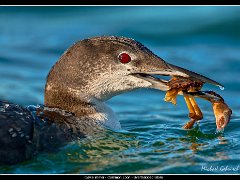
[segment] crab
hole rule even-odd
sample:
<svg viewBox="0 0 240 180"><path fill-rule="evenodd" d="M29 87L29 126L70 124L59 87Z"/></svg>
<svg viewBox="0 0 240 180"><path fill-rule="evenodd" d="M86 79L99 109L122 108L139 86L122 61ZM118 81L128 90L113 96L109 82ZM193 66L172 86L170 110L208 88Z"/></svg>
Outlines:
<svg viewBox="0 0 240 180"><path fill-rule="evenodd" d="M229 107L224 101L224 100L220 95L213 91L201 91L202 86L203 88L204 82L198 81L193 80L180 77L174 77L166 83L169 87L169 89L166 93L164 100L172 103L175 105L177 104L176 99L177 95L183 95L189 111L189 116L190 120L182 127L185 129L190 129L194 126L195 122L200 120L203 119L203 115L197 103L194 98L195 97L201 98L206 100L212 103L213 111L215 116L216 122L217 130L220 130L224 128L229 123L232 112L232 111Z"/></svg>

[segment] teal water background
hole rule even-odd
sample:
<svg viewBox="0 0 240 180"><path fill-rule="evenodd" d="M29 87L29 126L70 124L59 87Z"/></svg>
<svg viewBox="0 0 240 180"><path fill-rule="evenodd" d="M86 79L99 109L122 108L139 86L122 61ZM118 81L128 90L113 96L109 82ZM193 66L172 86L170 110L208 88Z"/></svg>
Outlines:
<svg viewBox="0 0 240 180"><path fill-rule="evenodd" d="M135 174L183 174L201 173L234 174L240 174L240 122L240 95L240 7L226 6L171 6L159 6L155 7L147 6L113 6L98 6L94 7L81 6L79 7L0 7L0 99L20 104L24 106L29 105L43 104L44 87L47 74L51 67L58 59L64 51L76 41L93 36L106 35L113 35L131 37L141 42L166 61L202 74L219 82L225 86L224 91L210 85L203 86L206 90L211 89L222 95L233 111L232 119L223 133L216 133L215 120L211 105L207 101L197 100L204 114L204 118L196 128L186 131L181 128L188 120L188 111L182 97L178 97L178 102L176 106L163 101L165 93L153 90L139 90L117 96L107 102L116 113L122 125L123 130L119 132L113 132L109 131L96 137L91 137L65 147L56 154L42 154L31 160L12 166L0 166L0 173L77 173L122 174L126 173Z"/></svg>

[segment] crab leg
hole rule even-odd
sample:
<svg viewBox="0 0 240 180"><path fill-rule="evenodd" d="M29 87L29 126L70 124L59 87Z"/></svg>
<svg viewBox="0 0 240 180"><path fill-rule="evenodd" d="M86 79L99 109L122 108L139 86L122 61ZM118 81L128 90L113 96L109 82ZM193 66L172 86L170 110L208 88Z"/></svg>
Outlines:
<svg viewBox="0 0 240 180"><path fill-rule="evenodd" d="M186 123L182 128L185 129L191 129L195 123L197 121L194 119L192 119Z"/></svg>
<svg viewBox="0 0 240 180"><path fill-rule="evenodd" d="M183 127L185 129L191 129L193 126L196 120L192 118L196 115L195 114L194 108L189 98L189 96L184 95L184 98L188 108L189 112L189 117L192 119L186 123Z"/></svg>
<svg viewBox="0 0 240 180"><path fill-rule="evenodd" d="M191 100L190 102L190 97L189 96L185 96L184 94L184 98L188 108L189 112L189 116L190 118L194 118L196 115L194 108L194 105L193 107Z"/></svg>
<svg viewBox="0 0 240 180"><path fill-rule="evenodd" d="M186 102L187 106L189 110L189 116L191 119L190 121L186 123L183 127L185 129L191 129L196 121L197 120L199 120L203 118L203 117L202 113L195 100L193 97L189 97L188 95L184 95L184 98Z"/></svg>
<svg viewBox="0 0 240 180"><path fill-rule="evenodd" d="M224 101L224 100L221 96L216 93L212 91L200 91L196 92L188 92L189 95L192 96L198 97L209 101L212 103L214 113L216 120L217 129L219 130L222 129L229 123L232 112L232 111Z"/></svg>
<svg viewBox="0 0 240 180"><path fill-rule="evenodd" d="M194 119L197 120L201 120L203 117L203 115L201 111L194 98L195 97L189 97L189 99L193 107L195 112L195 116Z"/></svg>

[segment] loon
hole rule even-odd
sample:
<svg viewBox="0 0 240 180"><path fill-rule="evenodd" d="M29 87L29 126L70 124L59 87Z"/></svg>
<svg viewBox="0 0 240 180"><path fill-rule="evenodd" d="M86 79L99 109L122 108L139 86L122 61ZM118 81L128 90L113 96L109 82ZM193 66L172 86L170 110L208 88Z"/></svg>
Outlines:
<svg viewBox="0 0 240 180"><path fill-rule="evenodd" d="M221 85L213 80L201 75L166 62L161 58L156 55L142 44L130 38L111 36L99 36L81 40L74 44L68 49L64 53L51 69L48 75L45 87L44 106L35 109L31 106L25 107L0 100L0 164L15 164L30 159L42 151L54 151L70 142L80 139L92 134L96 133L104 128L108 128L112 130L120 130L121 126L114 113L104 102L114 96L140 88L151 88L166 91L169 89L164 80L156 77L156 75L167 76L175 76L193 79L219 86Z"/></svg>

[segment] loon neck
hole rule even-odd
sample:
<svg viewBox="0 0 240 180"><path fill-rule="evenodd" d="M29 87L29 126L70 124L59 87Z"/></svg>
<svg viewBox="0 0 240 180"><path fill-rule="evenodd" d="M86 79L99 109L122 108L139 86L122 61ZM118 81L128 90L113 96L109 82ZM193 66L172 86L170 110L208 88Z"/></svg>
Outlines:
<svg viewBox="0 0 240 180"><path fill-rule="evenodd" d="M51 108L57 108L68 111L72 113L77 117L80 119L85 119L83 120L89 119L100 122L102 124L108 128L115 130L117 130L121 129L121 128L120 124L111 108L106 105L103 101L99 100L94 97L89 97L85 95L79 91L70 89L66 90L62 90L59 88L54 88L50 86L46 86L45 93L45 100L44 105Z"/></svg>
<svg viewBox="0 0 240 180"><path fill-rule="evenodd" d="M79 96L79 94L71 92L70 90L63 89L60 87L56 87L48 85L47 85L45 89L44 105L48 107L58 108L61 109L74 113L74 115L78 117L85 116L89 114L95 113L96 111L91 103L88 98L81 98L81 96Z"/></svg>

